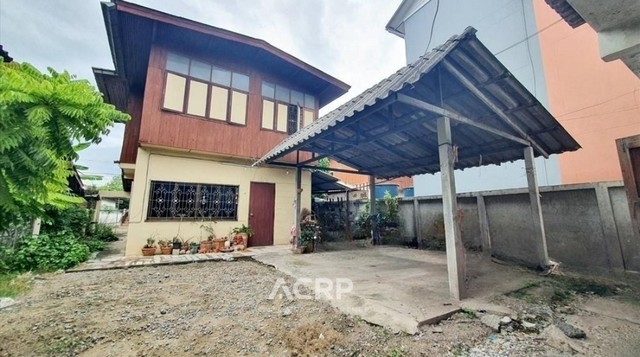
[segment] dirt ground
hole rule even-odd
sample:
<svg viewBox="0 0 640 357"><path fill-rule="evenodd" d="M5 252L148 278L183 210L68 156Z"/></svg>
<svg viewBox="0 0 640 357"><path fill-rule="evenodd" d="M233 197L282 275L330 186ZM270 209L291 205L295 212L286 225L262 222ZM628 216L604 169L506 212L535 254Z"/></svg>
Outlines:
<svg viewBox="0 0 640 357"><path fill-rule="evenodd" d="M277 279L282 278L293 284L291 280L274 269L253 261L234 261L77 273L38 275L27 295L18 297L20 304L0 311L0 356L395 356L429 356L452 355L489 356L527 355L534 356L589 355L593 356L636 355L640 347L640 325L633 322L604 316L576 308L571 313L571 322L588 332L585 341L569 340L562 336L517 331L496 333L481 323L474 312L459 313L435 326L425 326L418 335L395 334L385 329L342 314L323 301L275 299L268 298ZM512 297L501 297L500 302L515 309L526 309L530 302ZM624 305L636 312L638 307Z"/></svg>

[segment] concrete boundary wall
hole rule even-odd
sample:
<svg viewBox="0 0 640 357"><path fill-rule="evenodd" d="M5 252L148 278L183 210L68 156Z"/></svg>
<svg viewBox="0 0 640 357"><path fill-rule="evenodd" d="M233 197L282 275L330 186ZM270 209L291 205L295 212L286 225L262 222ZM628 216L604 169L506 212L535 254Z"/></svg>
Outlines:
<svg viewBox="0 0 640 357"><path fill-rule="evenodd" d="M549 186L540 187L541 201L549 255L551 259L569 267L596 271L640 271L640 242L634 237L624 187L621 181ZM458 215L462 218L461 228L463 242L468 249L480 249L498 258L533 266L537 265L528 192L526 188L518 189L496 190L458 194ZM438 221L442 215L442 196L423 196L399 199L400 212L403 222L403 235L408 241L419 237L418 242L432 236L438 235Z"/></svg>

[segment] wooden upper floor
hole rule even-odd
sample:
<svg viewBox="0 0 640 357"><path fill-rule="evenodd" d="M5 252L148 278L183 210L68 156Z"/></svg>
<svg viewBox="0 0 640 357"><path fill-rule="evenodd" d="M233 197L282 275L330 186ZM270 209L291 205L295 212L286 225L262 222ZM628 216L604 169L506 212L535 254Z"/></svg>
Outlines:
<svg viewBox="0 0 640 357"><path fill-rule="evenodd" d="M132 118L126 125L120 163L134 163L139 145L149 145L174 148L241 158L258 158L288 135L316 119L319 108L345 93L349 87L342 82L263 41L122 1L102 4L109 39L116 71L94 69L96 80L107 101L128 112Z"/></svg>

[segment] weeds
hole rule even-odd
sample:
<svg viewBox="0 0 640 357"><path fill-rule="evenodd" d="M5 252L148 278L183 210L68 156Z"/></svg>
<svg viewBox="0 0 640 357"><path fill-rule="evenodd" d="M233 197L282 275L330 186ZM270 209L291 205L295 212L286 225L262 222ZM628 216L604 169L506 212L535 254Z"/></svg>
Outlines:
<svg viewBox="0 0 640 357"><path fill-rule="evenodd" d="M30 273L21 274L13 273L9 273L5 274L0 274L0 297L14 297L28 290L30 286L34 276Z"/></svg>
<svg viewBox="0 0 640 357"><path fill-rule="evenodd" d="M605 297L617 295L621 290L619 285L608 282L604 282L586 278L563 275L552 275L542 280L528 282L522 287L507 294L507 296L517 298L532 303L545 303L553 305L563 305L570 301L577 295L593 295Z"/></svg>

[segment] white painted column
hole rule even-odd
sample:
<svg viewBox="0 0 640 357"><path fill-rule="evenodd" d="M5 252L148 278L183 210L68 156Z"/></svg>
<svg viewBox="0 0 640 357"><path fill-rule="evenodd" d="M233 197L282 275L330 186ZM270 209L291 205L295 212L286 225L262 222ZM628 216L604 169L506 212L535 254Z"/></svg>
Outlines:
<svg viewBox="0 0 640 357"><path fill-rule="evenodd" d="M526 172L530 199L531 216L534 239L533 243L536 247L537 257L537 262L540 267L544 269L550 265L547 249L546 238L542 213L541 206L539 189L536 176L534 156L533 148L529 146L524 149L524 155Z"/></svg>
<svg viewBox="0 0 640 357"><path fill-rule="evenodd" d="M457 211L457 203L454 170L454 162L450 121L448 117L440 117L437 122L437 128L439 151L440 168L442 181L442 191L443 213L446 243L447 266L450 295L452 299L459 300L465 296L465 254L460 232Z"/></svg>

